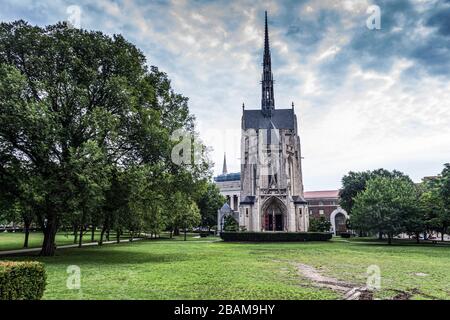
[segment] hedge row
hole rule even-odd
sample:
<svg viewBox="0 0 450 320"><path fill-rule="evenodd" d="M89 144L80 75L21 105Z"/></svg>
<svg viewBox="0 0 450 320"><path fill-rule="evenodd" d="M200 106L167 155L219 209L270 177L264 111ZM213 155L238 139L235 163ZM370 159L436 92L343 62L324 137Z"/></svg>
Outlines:
<svg viewBox="0 0 450 320"><path fill-rule="evenodd" d="M225 241L239 241L262 242L276 242L281 241L285 242L294 241L300 242L307 241L326 241L332 239L332 233L318 232L221 232L220 237Z"/></svg>
<svg viewBox="0 0 450 320"><path fill-rule="evenodd" d="M340 235L342 238L350 238L352 235L352 233L348 232L341 232Z"/></svg>
<svg viewBox="0 0 450 320"><path fill-rule="evenodd" d="M0 300L38 300L42 298L46 284L46 273L43 264L38 262L17 262L7 261L1 262L0 260Z"/></svg>

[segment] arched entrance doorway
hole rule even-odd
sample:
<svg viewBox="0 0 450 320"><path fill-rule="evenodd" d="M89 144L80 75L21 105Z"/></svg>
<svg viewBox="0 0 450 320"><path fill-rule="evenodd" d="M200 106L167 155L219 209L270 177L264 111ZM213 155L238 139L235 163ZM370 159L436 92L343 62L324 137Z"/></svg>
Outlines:
<svg viewBox="0 0 450 320"><path fill-rule="evenodd" d="M332 225L333 231L335 235L339 235L340 233L345 232L347 231L346 222L348 218L348 215L346 211L341 208L338 208L331 213L330 217L330 221Z"/></svg>
<svg viewBox="0 0 450 320"><path fill-rule="evenodd" d="M346 219L343 213L339 213L337 214L336 214L335 218L336 234L339 234L343 232L346 232Z"/></svg>
<svg viewBox="0 0 450 320"><path fill-rule="evenodd" d="M277 198L273 197L268 199L263 207L263 231L285 231L286 220L285 217L285 205Z"/></svg>

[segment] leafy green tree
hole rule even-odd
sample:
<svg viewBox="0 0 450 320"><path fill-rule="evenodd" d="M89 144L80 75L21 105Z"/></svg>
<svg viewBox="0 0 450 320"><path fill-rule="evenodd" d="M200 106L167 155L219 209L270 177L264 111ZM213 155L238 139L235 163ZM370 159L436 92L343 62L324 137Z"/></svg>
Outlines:
<svg viewBox="0 0 450 320"><path fill-rule="evenodd" d="M37 222L37 214L40 209L40 203L42 199L42 191L40 177L30 174L26 167L21 166L20 163L6 153L4 153L0 158L0 220L2 220L7 224L11 223L22 226L24 231L24 248L28 248L28 243L31 224Z"/></svg>
<svg viewBox="0 0 450 320"><path fill-rule="evenodd" d="M74 206L79 210L79 248L82 244L83 235L87 229L90 222L94 231L96 226L91 223L99 219L99 213L104 201L104 191L108 188L110 183L109 178L109 167L105 155L94 141L89 140L73 152L70 164L73 170L74 174L69 183L73 192L77 196L72 199Z"/></svg>
<svg viewBox="0 0 450 320"><path fill-rule="evenodd" d="M164 203L166 200L164 191L166 190L165 181L161 180L167 175L160 176L157 172L162 168L148 165L133 169L133 177L130 196L130 217L132 217L134 222L134 229L138 231L144 230L155 236L165 229L166 225L165 216L162 211L165 209Z"/></svg>
<svg viewBox="0 0 450 320"><path fill-rule="evenodd" d="M354 199L358 193L364 191L366 187L367 182L371 179L375 177L382 177L403 178L407 180L411 181L409 177L401 172L394 170L393 172L381 168L376 170L371 171L355 172L351 171L346 175L342 179L342 187L340 191L340 203L341 207L351 214L355 200Z"/></svg>
<svg viewBox="0 0 450 320"><path fill-rule="evenodd" d="M19 214L20 212L21 221L23 225L24 235L24 242L23 247L28 249L30 230L32 223L37 221L37 214L40 213L41 207L42 198L40 193L40 181L39 177L28 176L17 180L21 182L20 185L20 194L16 198L16 204Z"/></svg>
<svg viewBox="0 0 450 320"><path fill-rule="evenodd" d="M377 176L367 181L366 188L355 197L351 221L353 226L357 226L360 230L385 233L388 237L388 243L392 244L392 237L400 233L408 231L405 221L409 220L415 220L418 213L417 202L418 195L416 187L413 182L403 177L389 177Z"/></svg>
<svg viewBox="0 0 450 320"><path fill-rule="evenodd" d="M351 171L346 175L342 179L342 187L340 191L340 204L342 208L343 208L351 215L354 204L355 198L357 194L365 190L367 182L371 179L375 177L383 177L402 178L411 181L409 177L401 172L394 170L395 171L390 171L381 168L376 170L371 171L355 172ZM382 236L382 233L379 233L380 240Z"/></svg>
<svg viewBox="0 0 450 320"><path fill-rule="evenodd" d="M311 232L329 232L331 228L332 225L331 224L325 217L322 216L318 218L314 218L310 219L309 230Z"/></svg>
<svg viewBox="0 0 450 320"><path fill-rule="evenodd" d="M170 140L170 135L174 130L182 128L195 136L194 119L189 113L187 98L175 93L166 74L153 67L148 68L143 53L119 35L110 37L98 32L79 30L60 23L43 28L32 26L23 21L0 24L0 145L2 157L19 168L26 170L28 175L40 180L39 197L29 198L38 222L43 228L44 238L41 255L54 255L57 228L66 223L72 223L79 226L102 223L102 236L112 228L116 228L119 237L125 226L133 232L142 229L144 218L141 197L157 199L162 194L152 187L153 195L137 189L127 177L130 168L143 166L160 167L154 185L162 181L162 176L169 175L174 182L172 192L180 190L193 199L198 199L201 183L208 171L209 163L204 156L197 165L176 167L171 162L170 155L174 142ZM127 191L115 210L107 202L112 196L120 197L123 190ZM154 212L162 211L159 205ZM102 167L105 171L98 177Z"/></svg>
<svg viewBox="0 0 450 320"><path fill-rule="evenodd" d="M353 208L354 203L354 199L358 193L365 190L367 181L371 178L371 171L357 172L350 171L349 173L342 178L342 187L340 191L340 206L344 209L350 214Z"/></svg>
<svg viewBox="0 0 450 320"><path fill-rule="evenodd" d="M441 232L442 240L444 240L444 233L447 233L450 226L450 163L446 163L443 170L440 175L439 179L440 185L440 195L442 200L443 206L442 211L441 209L439 217L441 228Z"/></svg>
<svg viewBox="0 0 450 320"><path fill-rule="evenodd" d="M423 208L421 204L422 201L420 188L416 187L416 201L415 205L404 209L404 219L403 217L404 232L410 235L414 235L417 243L421 242L420 241L420 236L423 232L425 234L427 230L427 217L426 212Z"/></svg>
<svg viewBox="0 0 450 320"><path fill-rule="evenodd" d="M427 232L436 231L441 234L441 241L444 241L444 235L449 232L450 222L450 164L445 164L442 172L437 176L426 180L421 183L421 189L420 204L425 216L424 218L426 226Z"/></svg>
<svg viewBox="0 0 450 320"><path fill-rule="evenodd" d="M105 199L102 210L101 223L102 227L100 237L99 244L102 245L106 235L106 240L110 241L109 235L111 231L120 229L119 226L119 215L126 210L128 204L129 192L129 187L126 181L126 172L125 172L114 167L110 173L110 185L105 191ZM118 240L120 240L120 232L118 232L119 236Z"/></svg>
<svg viewBox="0 0 450 320"><path fill-rule="evenodd" d="M163 201L168 195L179 192L187 199L198 201L210 173L205 149L197 139L197 162L180 166L171 162L171 151L176 142L169 139L174 130L183 129L194 137L198 136L194 129L194 118L189 113L187 98L174 92L166 74L153 67L147 68L145 58L139 50L120 36L108 37L101 33L78 30L61 23L43 28L30 26L24 21L0 24L0 178L20 177L20 181L7 184L9 192L28 184L31 196L24 202L15 195L1 201L11 206L18 201L21 207L29 208L44 231L44 240L41 255L53 255L55 247L54 239L58 227L71 224L80 231L90 224L93 231L97 224L102 225L101 240L114 228L119 238L125 227L133 234L147 228L154 234L178 218ZM26 182L29 176L39 180L39 184ZM26 171L26 175L13 174L18 170Z"/></svg>
<svg viewBox="0 0 450 320"><path fill-rule="evenodd" d="M77 174L72 165L73 158L86 143L90 141L109 156L115 155L124 159L129 155L129 147L124 144L127 139L127 130L129 125L141 128L139 121L134 121L142 108L137 103L154 93L144 82L146 70L143 55L133 46L119 36L109 38L97 32L88 32L70 28L63 23L44 28L32 27L22 21L0 24L0 71L2 75L0 85L0 103L2 110L0 117L0 143L6 145L21 164L28 167L45 181L46 196L44 200L44 239L41 255L53 255L55 248L55 237L57 229L64 215L68 214L66 205L74 195L71 182Z"/></svg>
<svg viewBox="0 0 450 320"><path fill-rule="evenodd" d="M220 194L218 187L214 183L208 182L207 185L206 190L200 197L198 201L198 205L202 219L202 226L207 227L210 231L211 227L217 226L217 210L221 208L224 203L226 202L226 198Z"/></svg>
<svg viewBox="0 0 450 320"><path fill-rule="evenodd" d="M201 222L201 217L199 209L197 205L194 201L190 201L187 205L186 209L182 215L183 221L182 225L184 229L184 241L188 240L187 239L187 230L196 226L199 226Z"/></svg>
<svg viewBox="0 0 450 320"><path fill-rule="evenodd" d="M201 222L201 218L200 213L198 207L195 202L191 199L185 194L179 191L178 191L168 197L170 202L170 210L166 211L171 215L167 219L168 224L171 232L175 230L183 228L185 232L185 239L187 229L192 227L199 226Z"/></svg>
<svg viewBox="0 0 450 320"><path fill-rule="evenodd" d="M446 228L445 221L440 221L443 216L444 208L444 203L440 191L441 183L438 177L437 179L426 180L420 184L420 195L418 204L423 214L424 232L440 231L442 235L442 240L445 232L442 227Z"/></svg>
<svg viewBox="0 0 450 320"><path fill-rule="evenodd" d="M18 203L17 202L10 204L12 203L1 202L0 205L0 224L8 225L12 223L14 225L15 225L21 222L21 209Z"/></svg>

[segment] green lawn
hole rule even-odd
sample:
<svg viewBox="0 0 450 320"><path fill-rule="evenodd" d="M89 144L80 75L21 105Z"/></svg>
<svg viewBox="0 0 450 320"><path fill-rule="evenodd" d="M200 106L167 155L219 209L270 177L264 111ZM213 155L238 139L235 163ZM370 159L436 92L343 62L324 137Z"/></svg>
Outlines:
<svg viewBox="0 0 450 320"><path fill-rule="evenodd" d="M0 232L0 251L22 249L24 240L24 234L22 233ZM29 239L29 249L42 246L43 236L42 232L31 232ZM56 236L56 245L64 245L73 244L73 234L63 232L59 232ZM83 235L83 243L91 242L91 232L89 231ZM95 232L95 241L98 241L100 237L100 232ZM110 240L115 240L115 234L111 233L110 236ZM129 237L126 234L122 239Z"/></svg>
<svg viewBox="0 0 450 320"><path fill-rule="evenodd" d="M378 265L381 270L381 290L375 293L375 298L389 298L397 294L396 290L416 291L413 299L437 298L450 300L450 246L386 245L378 242L348 241L337 239L327 242L295 243L224 243L216 238L198 239L189 237L189 241L179 241L182 237L172 240L149 240L132 243L60 250L55 257L44 258L34 257L25 258L21 257L9 258L14 260L35 259L45 263L48 274L48 284L44 299L335 299L341 296L330 290L313 286L311 282L298 274L295 263L307 264L316 268L323 274L356 284L365 285L366 270L369 265ZM66 288L67 275L66 270L69 265L78 265L81 269L81 290L70 290Z"/></svg>

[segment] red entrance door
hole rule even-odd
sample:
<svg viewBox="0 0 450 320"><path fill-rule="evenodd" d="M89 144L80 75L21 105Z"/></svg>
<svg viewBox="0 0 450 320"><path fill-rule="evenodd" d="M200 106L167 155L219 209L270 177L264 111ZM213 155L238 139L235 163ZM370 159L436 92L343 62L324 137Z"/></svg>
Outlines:
<svg viewBox="0 0 450 320"><path fill-rule="evenodd" d="M270 214L266 213L264 216L264 230L267 231L273 231L273 216Z"/></svg>

